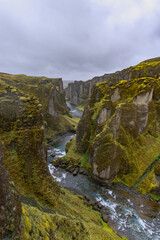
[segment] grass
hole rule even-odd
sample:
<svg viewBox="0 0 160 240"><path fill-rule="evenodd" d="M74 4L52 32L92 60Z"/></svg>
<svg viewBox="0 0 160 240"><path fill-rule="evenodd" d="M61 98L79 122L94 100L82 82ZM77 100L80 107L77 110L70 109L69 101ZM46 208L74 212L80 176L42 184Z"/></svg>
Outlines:
<svg viewBox="0 0 160 240"><path fill-rule="evenodd" d="M62 190L64 191L59 200L59 209L57 213L53 208L42 209L35 205L33 207L32 203L22 204L22 214L23 212L22 221L22 234L21 239L26 240L30 239L39 240L46 239L44 240L55 239L61 239L70 240L74 239L79 240L118 240L122 239L114 233L115 232L106 225L100 217L99 213L86 206L80 196L75 195L64 189Z"/></svg>
<svg viewBox="0 0 160 240"><path fill-rule="evenodd" d="M86 168L87 167L88 159L88 151L87 149L86 153L83 154L83 159L82 157L81 165L79 165L83 168Z"/></svg>
<svg viewBox="0 0 160 240"><path fill-rule="evenodd" d="M80 105L76 107L78 109L82 111L84 111L84 106L82 105Z"/></svg>
<svg viewBox="0 0 160 240"><path fill-rule="evenodd" d="M77 126L79 122L80 118L76 118L72 117L72 118L66 115L64 115L64 117L67 121L67 122L73 126L76 131Z"/></svg>
<svg viewBox="0 0 160 240"><path fill-rule="evenodd" d="M160 155L158 155L154 160L146 169L142 175L138 178L133 187L135 190L138 186L142 181L142 180L146 179L144 178L148 176L148 175L152 170L156 164L160 159Z"/></svg>

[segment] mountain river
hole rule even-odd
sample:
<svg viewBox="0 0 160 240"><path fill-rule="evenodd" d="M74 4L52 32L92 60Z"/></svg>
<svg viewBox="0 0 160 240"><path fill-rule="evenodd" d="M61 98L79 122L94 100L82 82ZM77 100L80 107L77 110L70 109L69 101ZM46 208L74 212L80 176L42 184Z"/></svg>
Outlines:
<svg viewBox="0 0 160 240"><path fill-rule="evenodd" d="M104 206L109 217L108 225L117 233L131 240L160 240L160 204L156 203L132 190L122 185L118 184L110 188L100 185L87 176L79 174L76 176L60 168L55 168L52 164L48 163L50 171L54 178L58 181L61 186L77 190L93 198L98 201ZM72 133L69 133L62 136L57 137L53 144L48 149L48 162L49 162L58 157L61 157L65 155L65 146L68 141L76 135ZM81 117L81 111L72 106L68 103L71 110L71 114L75 117Z"/></svg>

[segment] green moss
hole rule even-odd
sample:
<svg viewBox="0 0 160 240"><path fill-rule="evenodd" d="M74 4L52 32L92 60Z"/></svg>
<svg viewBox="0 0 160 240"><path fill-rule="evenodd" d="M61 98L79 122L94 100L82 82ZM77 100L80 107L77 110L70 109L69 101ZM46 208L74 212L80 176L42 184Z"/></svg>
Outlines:
<svg viewBox="0 0 160 240"><path fill-rule="evenodd" d="M64 157L53 160L53 164L56 166L60 166L68 170L71 168L73 168L80 167L89 170L87 171L91 171L92 167L91 166L88 162L88 149L84 154L80 154L76 151L75 138L72 138L68 144L67 142L66 149L66 155Z"/></svg>
<svg viewBox="0 0 160 240"><path fill-rule="evenodd" d="M137 95L146 93L147 92L152 90L153 86L157 85L158 84L159 86L159 81L156 79L149 77L144 77L142 78L136 78L132 80L128 81L121 81L117 84L111 88L113 90L117 88L117 86L120 90L121 100L120 100L121 102L126 101L130 102L134 100L134 99Z"/></svg>
<svg viewBox="0 0 160 240"><path fill-rule="evenodd" d="M159 59L155 63L151 62L142 64L135 69L135 76L133 68L128 69L128 71L133 70L132 75L130 72L130 80L124 80L114 83L103 82L99 84L95 84L92 89L88 105L89 105L80 123L84 123L83 119L85 120L91 117L90 124L87 123L87 130L82 131L82 127L78 126L77 131L77 138L76 143L81 146L85 143L86 148L84 152L88 149L88 158L92 166L95 164L93 169L96 176L101 180L105 173L105 171L110 171L110 180L116 182L121 182L131 188L144 172L146 167L150 165L154 159L159 154L160 118L160 110L159 106L160 92L160 79L154 75L154 70L150 72L152 68L156 68L155 72L159 70L160 64ZM155 176L155 172L159 174L160 170L160 164L157 163L155 170L151 172L139 186L137 190L143 193L147 193L158 184ZM119 91L117 101L112 102L112 97L118 87ZM147 96L153 92L153 96L149 103L141 101L147 99ZM150 74L151 76L138 75L138 68L142 69L144 74ZM110 115L105 118L105 112L103 109L109 110ZM99 121L100 116L107 120L100 124ZM88 136L88 131L91 134ZM77 150L81 153L78 147Z"/></svg>
<svg viewBox="0 0 160 240"><path fill-rule="evenodd" d="M83 156L76 152L75 139L76 138L72 139L71 139L69 143L67 143L66 148L66 152L67 152L65 156L66 157L59 158L53 161L54 165L56 166L60 166L67 169L68 171L71 168L79 167L83 159Z"/></svg>
<svg viewBox="0 0 160 240"><path fill-rule="evenodd" d="M88 158L88 151L87 149L86 153L83 154L81 164L80 166L83 168L87 168Z"/></svg>
<svg viewBox="0 0 160 240"><path fill-rule="evenodd" d="M140 177L144 172L146 168L146 166L150 165L155 157L159 154L160 140L159 138L155 140L152 136L152 138L148 138L147 142L145 143L141 146L141 140L135 142L131 137L130 139L130 143L125 146L123 146L123 161L121 167L123 169L122 174L119 173L115 179L114 182L122 182L122 183L127 185L127 186L131 187L137 182ZM144 193L144 194L150 192L152 188L158 186L158 183L156 179L154 171L152 171L149 175L149 176L145 178L140 185L137 190Z"/></svg>
<svg viewBox="0 0 160 240"><path fill-rule="evenodd" d="M45 201L49 204L56 204L57 195L59 190L57 184L50 175L46 163L46 159L44 159L44 145L43 147L44 141L44 129L32 129L28 130L23 130L14 132L14 138L10 142L14 142L15 148L11 151L6 150L6 155L5 164L10 174L12 179L16 185L20 192L27 194L32 194L39 199ZM50 195L51 191L54 191L55 194ZM39 183L42 186L39 189ZM5 138L3 138L3 142L5 142Z"/></svg>
<svg viewBox="0 0 160 240"><path fill-rule="evenodd" d="M56 182L52 177L49 172L46 162L45 147L45 131L43 125L43 121L42 108L38 101L35 97L24 94L24 99L17 89L17 93L11 94L5 93L4 99L9 96L12 101L10 101L10 105L1 103L0 113L1 117L1 130L0 128L1 133L0 137L3 143L5 151L5 165L11 177L19 191L21 193L33 195L38 199L42 201L46 202L51 205L56 205L57 198L60 191L60 188ZM51 194L52 190L54 194ZM41 185L41 188L38 186Z"/></svg>
<svg viewBox="0 0 160 240"><path fill-rule="evenodd" d="M159 76L160 62L159 58L152 58L154 59L150 59L142 62L135 66L129 68L128 70L131 75L132 79L139 77L144 77L151 76L157 78Z"/></svg>
<svg viewBox="0 0 160 240"><path fill-rule="evenodd" d="M75 107L82 111L84 111L84 106L82 105L77 106Z"/></svg>
<svg viewBox="0 0 160 240"><path fill-rule="evenodd" d="M106 80L105 82L99 83L96 84L96 86L101 93L101 98L106 95L106 94L108 91L108 87L106 83L107 83Z"/></svg>
<svg viewBox="0 0 160 240"><path fill-rule="evenodd" d="M89 144L90 139L91 125L92 119L91 121L91 116L90 112L86 109L83 111L87 114L83 114L82 117L79 122L76 133L77 133L76 142L76 151L77 151L81 154L85 153L87 151Z"/></svg>
<svg viewBox="0 0 160 240"><path fill-rule="evenodd" d="M21 94L20 99L24 103L28 101L29 97L36 97L39 101L39 107L41 107L43 111L48 127L52 128L53 132L54 130L56 134L62 134L68 131L68 129L75 130L75 122L71 124L69 121L69 109L66 104L65 99L64 93L62 89L62 79L58 78L35 77L23 75L13 75L0 73L0 86L1 90L7 93L17 93ZM67 115L68 119L62 116Z"/></svg>
<svg viewBox="0 0 160 240"><path fill-rule="evenodd" d="M65 118L68 123L73 127L70 128L76 131L77 126L80 119L78 118L72 117L72 118L66 115L64 115Z"/></svg>
<svg viewBox="0 0 160 240"><path fill-rule="evenodd" d="M76 129L79 119L77 118L72 118L66 115L61 115L60 113L58 117L54 117L49 114L46 114L45 118L47 119L47 129L52 129L52 131L55 135L64 134L67 132L73 131L74 133L76 130Z"/></svg>
<svg viewBox="0 0 160 240"><path fill-rule="evenodd" d="M95 120L97 117L99 113L101 108L102 108L102 103L100 102L96 102L92 108L92 110L94 113L92 116L92 120Z"/></svg>
<svg viewBox="0 0 160 240"><path fill-rule="evenodd" d="M160 194L159 189L152 189L150 193L149 194L151 198L158 202L160 201Z"/></svg>
<svg viewBox="0 0 160 240"><path fill-rule="evenodd" d="M145 188L143 186L143 182L145 178L145 182L146 181L146 177L150 174L153 169L158 161L159 161L159 156L160 158L159 154L150 165L146 168L144 172L136 181L133 187L133 188L137 188L137 187L141 189ZM156 186L154 186L152 182L151 188L152 189L154 187L157 186L157 182L155 180L157 179L152 180L154 179L149 180L151 181L151 182L155 181L155 185ZM141 187L138 187L139 184L142 185ZM152 179L154 175L152 173Z"/></svg>
<svg viewBox="0 0 160 240"><path fill-rule="evenodd" d="M47 79L43 77L41 79L34 77L29 78L23 75L19 76L0 74L0 78L4 78L4 83L1 89L0 96L2 98L0 102L0 137L4 145L5 165L12 181L18 190L22 198L23 204L22 228L21 239L26 240L30 239L32 240L47 239L45 240L62 239L70 240L73 239L96 239L100 240L107 239L120 239L116 234L108 232L103 226L96 213L84 205L82 197L71 194L69 191L62 189L50 174L48 169L46 155L45 137L44 120L43 116L48 117L46 118L45 127L49 129L50 124L56 124L52 119L56 120L64 116L61 121L66 122L67 109L63 108L57 108L57 116L54 116L46 111L48 97L45 98L45 94L49 95L52 94L52 90L56 92L56 100L62 105L61 93L57 93L61 87L58 80L52 84L52 80ZM82 156L75 152L75 139L68 150L68 158L72 157L76 163L80 164ZM11 221L10 227L10 231L14 231L14 222ZM63 131L63 122L57 122L60 123L60 127ZM14 91L9 85L13 86ZM47 86L47 89L41 85ZM79 159L77 162L77 156Z"/></svg>
<svg viewBox="0 0 160 240"><path fill-rule="evenodd" d="M81 240L85 239L87 240L91 239L98 240L103 240L108 239L112 240L121 239L104 223L100 217L100 214L92 210L88 207L84 205L83 200L77 196L72 194L65 190L64 191L65 194L62 195L61 203L59 205L59 212L57 213L51 209L46 209L41 210L36 207L30 206L23 203L23 218L22 225L23 227L21 239L45 239L44 237L48 237L47 239L64 239L69 240L74 239Z"/></svg>

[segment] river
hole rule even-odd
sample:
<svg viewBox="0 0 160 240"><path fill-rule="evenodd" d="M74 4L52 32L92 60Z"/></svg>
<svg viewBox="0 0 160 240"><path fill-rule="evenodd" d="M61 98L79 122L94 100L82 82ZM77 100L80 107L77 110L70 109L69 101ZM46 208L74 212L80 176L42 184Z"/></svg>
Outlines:
<svg viewBox="0 0 160 240"><path fill-rule="evenodd" d="M88 177L80 174L74 176L70 173L60 168L56 168L51 164L49 164L50 171L54 178L58 181L61 186L74 189L79 191L89 196L102 203L108 213L109 217L108 225L114 229L117 233L131 240L160 240L160 204L154 202L146 198L134 191L122 185L116 185L112 188L108 188L100 185ZM68 141L76 135L72 133L69 133L57 138L52 147L48 148L48 160L50 161L58 157L65 155L65 146ZM70 106L72 115L74 113L76 117L79 112L75 107Z"/></svg>
<svg viewBox="0 0 160 240"><path fill-rule="evenodd" d="M70 109L70 112L73 117L76 117L81 118L83 112L75 107L75 106L72 105L68 102L67 101L67 105Z"/></svg>

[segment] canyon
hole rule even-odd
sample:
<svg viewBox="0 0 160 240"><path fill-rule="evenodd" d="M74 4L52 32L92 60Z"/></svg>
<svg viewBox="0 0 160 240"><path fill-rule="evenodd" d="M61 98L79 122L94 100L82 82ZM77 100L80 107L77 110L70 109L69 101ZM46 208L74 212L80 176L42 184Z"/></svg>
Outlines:
<svg viewBox="0 0 160 240"><path fill-rule="evenodd" d="M0 206L1 210L0 225L0 239L43 239L47 240L62 239L69 240L100 239L126 239L111 229L104 220L99 212L87 205L83 196L79 193L72 192L64 188L53 177L48 167L47 158L47 149L51 149L57 138L63 138L66 133L76 134L74 138L69 138L64 156L50 159L54 166L63 168L74 175L82 174L91 179L105 188L113 188L120 185L137 192L137 200L139 193L159 205L160 197L159 177L160 173L160 90L160 58L147 60L137 65L112 74L106 74L100 77L96 77L86 82L80 81L69 83L67 88L63 91L63 83L61 78L34 77L23 75L15 75L0 73L0 175L1 185ZM72 107L80 105L84 106L83 114L74 115L68 106ZM65 95L69 102L66 103ZM152 218L148 216L151 222Z"/></svg>

